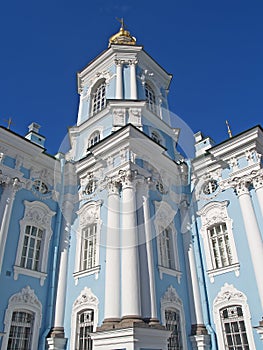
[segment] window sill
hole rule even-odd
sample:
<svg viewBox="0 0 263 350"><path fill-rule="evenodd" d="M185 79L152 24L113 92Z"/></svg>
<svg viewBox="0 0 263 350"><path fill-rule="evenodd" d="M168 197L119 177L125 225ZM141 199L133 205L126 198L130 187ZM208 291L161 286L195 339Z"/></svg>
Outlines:
<svg viewBox="0 0 263 350"><path fill-rule="evenodd" d="M39 278L40 280L40 285L43 286L44 284L44 282L47 276L47 273L45 273L38 271L28 269L18 266L15 265L14 268L14 280L17 280L20 274L25 275L32 277Z"/></svg>
<svg viewBox="0 0 263 350"><path fill-rule="evenodd" d="M95 279L98 279L98 275L100 271L100 265L99 265L87 270L77 271L79 272L74 272L73 275L75 281L75 285L79 284L78 283L79 278L81 278L90 275L95 274Z"/></svg>
<svg viewBox="0 0 263 350"><path fill-rule="evenodd" d="M160 279L163 279L163 274L165 274L177 277L178 282L180 285L180 282L182 274L179 270L173 269L158 265L158 267Z"/></svg>
<svg viewBox="0 0 263 350"><path fill-rule="evenodd" d="M234 271L236 276L238 277L239 275L240 265L239 263L235 263L235 264L230 265L222 268L210 270L207 270L207 273L210 279L210 282L213 283L214 283L214 276L220 275L226 273Z"/></svg>

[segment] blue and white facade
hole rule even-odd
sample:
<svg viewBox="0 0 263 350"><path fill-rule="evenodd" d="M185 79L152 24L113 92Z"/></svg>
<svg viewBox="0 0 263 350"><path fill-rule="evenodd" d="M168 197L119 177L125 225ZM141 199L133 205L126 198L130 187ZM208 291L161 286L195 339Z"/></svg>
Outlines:
<svg viewBox="0 0 263 350"><path fill-rule="evenodd" d="M210 325L215 333L218 349L239 348L260 349L263 345L257 332L262 335L262 323L263 289L262 269L263 259L262 241L263 187L262 157L263 131L261 126L257 126L225 141L216 146L209 137L204 137L200 132L195 134L196 144L196 157L192 163L193 212L194 214L193 227L198 253L201 257L204 277L205 295L208 305L208 312L207 319L211 321Z"/></svg>
<svg viewBox="0 0 263 350"><path fill-rule="evenodd" d="M210 139L196 133L196 158L191 163L176 150L180 130L171 126L167 98L171 76L155 62L122 26L119 32L110 38L109 47L78 74L78 90L80 97L77 124L69 129L70 149L66 154L59 153L54 158L44 152L45 138L39 134L39 125L30 124L29 133L23 138L4 128L0 128L1 175L0 200L0 280L1 286L0 329L2 336L1 350L9 349L150 350L199 349L259 349L262 344L262 318L263 284L261 271L262 261L262 228L263 193L261 157L262 149L262 128L256 127L217 146L213 146ZM242 337L241 347L231 347L229 343L238 341Z"/></svg>

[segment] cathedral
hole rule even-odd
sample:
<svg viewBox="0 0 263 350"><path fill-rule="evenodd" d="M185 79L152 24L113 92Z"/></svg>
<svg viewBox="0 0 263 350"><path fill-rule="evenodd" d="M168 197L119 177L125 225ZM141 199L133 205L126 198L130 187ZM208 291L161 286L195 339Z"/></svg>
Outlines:
<svg viewBox="0 0 263 350"><path fill-rule="evenodd" d="M119 32L110 37L108 47L77 74L79 101L77 122L68 130L69 148L52 156L45 151L45 138L40 132L40 126L34 121L24 137L4 127L0 127L0 350L258 350L263 348L263 163L263 129L258 125L237 135L230 137L218 144L200 131L195 134L192 159L180 148L180 130L171 117L168 106L168 92L172 77L139 45L122 22Z"/></svg>

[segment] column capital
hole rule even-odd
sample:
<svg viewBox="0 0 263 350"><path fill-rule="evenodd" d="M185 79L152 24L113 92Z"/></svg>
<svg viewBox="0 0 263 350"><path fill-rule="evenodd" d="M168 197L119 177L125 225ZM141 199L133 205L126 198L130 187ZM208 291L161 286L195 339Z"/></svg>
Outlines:
<svg viewBox="0 0 263 350"><path fill-rule="evenodd" d="M120 180L115 178L110 178L109 180L108 178L107 186L108 192L108 196L113 195L119 195L120 185Z"/></svg>
<svg viewBox="0 0 263 350"><path fill-rule="evenodd" d="M137 65L138 61L137 59L130 59L128 62L129 65L135 65L133 66Z"/></svg>
<svg viewBox="0 0 263 350"><path fill-rule="evenodd" d="M119 175L122 185L122 187L123 189L128 188L134 188L135 186L135 182L134 182L137 172L129 169L127 170L121 170L119 171Z"/></svg>
<svg viewBox="0 0 263 350"><path fill-rule="evenodd" d="M120 59L115 59L114 61L116 66L121 66L126 62L124 60Z"/></svg>
<svg viewBox="0 0 263 350"><path fill-rule="evenodd" d="M261 188L263 188L263 173L261 172L259 173L257 173L255 177L252 180L253 185L256 191L257 190Z"/></svg>
<svg viewBox="0 0 263 350"><path fill-rule="evenodd" d="M243 179L239 180L234 182L233 184L234 186L234 190L237 196L240 197L240 196L245 194L249 194L249 190L250 182L247 180L241 180Z"/></svg>

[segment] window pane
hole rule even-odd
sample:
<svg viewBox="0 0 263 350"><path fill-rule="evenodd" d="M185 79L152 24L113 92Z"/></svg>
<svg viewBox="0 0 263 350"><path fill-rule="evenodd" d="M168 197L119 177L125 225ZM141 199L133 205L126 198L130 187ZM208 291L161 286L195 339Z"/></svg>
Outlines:
<svg viewBox="0 0 263 350"><path fill-rule="evenodd" d="M11 350L27 350L31 349L32 335L33 325L34 319L32 314L28 312L22 312L16 311L18 312L13 312L12 317L11 325L9 334L8 343L8 349Z"/></svg>
<svg viewBox="0 0 263 350"><path fill-rule="evenodd" d="M248 342L246 332L245 321L244 323L242 308L239 306L234 305L220 310L220 314L223 330L224 337L224 341L227 349L232 350L242 349L240 350L248 349Z"/></svg>
<svg viewBox="0 0 263 350"><path fill-rule="evenodd" d="M20 262L20 266L29 269L38 270L39 266L39 261L40 259L42 242L43 230L40 229L34 226L26 226L25 231L23 246L21 258Z"/></svg>

